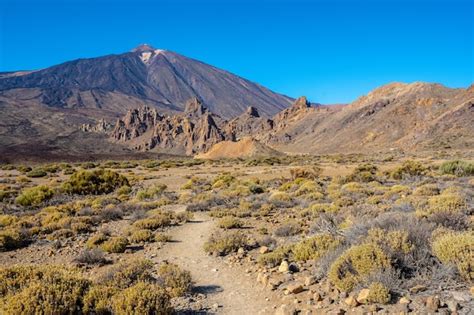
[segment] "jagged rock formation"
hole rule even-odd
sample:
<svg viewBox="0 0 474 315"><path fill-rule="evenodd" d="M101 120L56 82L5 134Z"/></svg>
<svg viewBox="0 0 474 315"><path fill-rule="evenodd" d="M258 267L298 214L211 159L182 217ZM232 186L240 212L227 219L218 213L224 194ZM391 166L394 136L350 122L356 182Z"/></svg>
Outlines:
<svg viewBox="0 0 474 315"><path fill-rule="evenodd" d="M113 126L111 124L107 123L105 119L101 118L103 119L99 119L98 123L94 125L87 123L81 125L80 130L84 132L85 132L106 133L110 131Z"/></svg>
<svg viewBox="0 0 474 315"><path fill-rule="evenodd" d="M214 144L223 141L236 141L248 136L262 144L283 152L306 153L363 152L394 149L407 150L423 150L456 148L465 149L474 148L474 88L462 89L450 89L438 84L417 83L409 84L394 83L377 89L346 106L337 106L311 105L304 96L295 101L293 105L277 114L272 119L260 117L258 110L251 107L243 114L229 121L225 121L205 110L197 100L189 102L185 114L158 119L159 123L149 122L146 126L154 126L153 133L146 133L147 128L141 131L140 122L137 127L120 129L125 122L121 122L115 129L121 130L115 139L127 142L131 134L140 137L140 142L128 142L141 150L149 150L155 148L167 149L183 147L181 151L190 154L206 152ZM215 147L222 151L230 142Z"/></svg>
<svg viewBox="0 0 474 315"><path fill-rule="evenodd" d="M249 136L256 136L263 133L267 132L273 129L274 125L273 120L264 117L260 117L259 113L257 109L253 107L249 107L246 112L239 116L231 120L226 124L224 128L224 132L227 136L228 139L234 141L238 140L242 137Z"/></svg>
<svg viewBox="0 0 474 315"><path fill-rule="evenodd" d="M147 107L131 110L126 114L124 118L118 120L110 136L116 141L121 142L129 142L136 150L146 151L156 149L165 149L169 152L192 155L192 154L206 150L216 143L226 139L217 124L221 119L207 110L197 98L193 98L186 103L186 108L184 113L171 116L165 116L160 114L154 109Z"/></svg>
<svg viewBox="0 0 474 315"><path fill-rule="evenodd" d="M126 144L139 151L160 150L167 150L167 152L182 153L190 155L201 152L205 152L215 144L224 141L237 141L241 138L251 136L257 138L276 130L274 120L261 117L257 109L250 106L243 114L229 121L224 120L211 112L196 98L192 98L186 103L184 113L166 116L159 114L156 109L145 107L129 110L123 118L118 120L111 134L111 138L115 141ZM283 125L282 119L289 119L306 112L311 107L305 98L299 98L287 112L277 116L279 125Z"/></svg>

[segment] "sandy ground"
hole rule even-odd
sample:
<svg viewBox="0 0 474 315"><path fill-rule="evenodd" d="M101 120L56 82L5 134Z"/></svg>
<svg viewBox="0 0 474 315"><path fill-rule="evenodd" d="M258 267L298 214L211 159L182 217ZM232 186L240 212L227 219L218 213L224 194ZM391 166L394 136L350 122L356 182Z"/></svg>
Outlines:
<svg viewBox="0 0 474 315"><path fill-rule="evenodd" d="M191 272L195 285L195 290L207 295L206 304L218 306L216 313L221 314L274 314L271 292L263 288L242 268L234 266L230 267L220 258L207 255L203 250L203 246L209 236L215 228L214 222L204 213L196 213L193 221L174 229L169 233L174 241L165 245L158 253L154 261L158 263L164 261L172 262Z"/></svg>

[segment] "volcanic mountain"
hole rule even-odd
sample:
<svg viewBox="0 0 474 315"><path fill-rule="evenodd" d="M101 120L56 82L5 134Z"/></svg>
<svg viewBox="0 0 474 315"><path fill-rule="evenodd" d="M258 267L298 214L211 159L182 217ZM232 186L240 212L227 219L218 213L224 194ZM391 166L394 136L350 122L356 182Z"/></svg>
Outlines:
<svg viewBox="0 0 474 315"><path fill-rule="evenodd" d="M40 70L9 72L0 73L0 155L27 156L54 156L96 154L114 155L128 152L128 146L122 148L114 144L96 145L107 137L96 133L86 133L79 131L78 126L96 125L101 118L111 124L132 109L146 107L159 110L160 114L172 115L184 111L188 99L196 98L204 102L209 110L224 118L230 119L244 112L248 106L254 106L264 117L273 115L291 104L292 99L225 71L171 51L156 49L148 45L141 45L129 52L101 57L75 60Z"/></svg>
<svg viewBox="0 0 474 315"><path fill-rule="evenodd" d="M291 98L273 92L259 85L225 71L168 50L156 49L148 45L141 45L129 52L117 55L75 60L37 71L25 71L0 74L0 94L16 100L35 99L40 104L60 108L92 108L108 110L124 114L127 109L141 105L146 105L169 111L183 111L186 101L193 97L197 97L205 103L211 111L225 118L230 118L240 114L249 106L254 106L264 115L271 116L291 104Z"/></svg>

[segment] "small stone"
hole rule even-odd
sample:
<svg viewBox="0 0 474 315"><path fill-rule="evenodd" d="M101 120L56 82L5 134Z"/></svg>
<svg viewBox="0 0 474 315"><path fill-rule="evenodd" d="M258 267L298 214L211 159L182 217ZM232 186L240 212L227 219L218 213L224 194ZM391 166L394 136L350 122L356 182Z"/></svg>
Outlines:
<svg viewBox="0 0 474 315"><path fill-rule="evenodd" d="M285 291L285 294L297 294L303 291L304 291L303 286L299 284L295 283L296 284L292 284L288 285Z"/></svg>
<svg viewBox="0 0 474 315"><path fill-rule="evenodd" d="M473 297L474 297L474 287L473 285L470 289L470 292Z"/></svg>
<svg viewBox="0 0 474 315"><path fill-rule="evenodd" d="M408 304L412 301L406 297L402 297L401 299L400 297L399 304Z"/></svg>
<svg viewBox="0 0 474 315"><path fill-rule="evenodd" d="M370 290L368 289L362 289L359 293L357 297L357 301L362 304L366 303L369 295L370 294Z"/></svg>
<svg viewBox="0 0 474 315"><path fill-rule="evenodd" d="M343 301L350 307L356 307L360 304L359 303L353 296L350 296Z"/></svg>
<svg viewBox="0 0 474 315"><path fill-rule="evenodd" d="M422 285L417 285L413 287L408 290L412 293L416 293L415 294L426 290L427 288L426 286Z"/></svg>
<svg viewBox="0 0 474 315"><path fill-rule="evenodd" d="M289 266L288 262L284 260L280 265L278 269L278 270L280 273L284 273L289 272Z"/></svg>
<svg viewBox="0 0 474 315"><path fill-rule="evenodd" d="M440 306L440 299L436 296L428 296L426 300L426 308L431 311L437 311Z"/></svg>
<svg viewBox="0 0 474 315"><path fill-rule="evenodd" d="M299 267L294 263L290 263L289 266L289 271L292 272L299 272Z"/></svg>
<svg viewBox="0 0 474 315"><path fill-rule="evenodd" d="M269 248L266 246L261 246L259 250L260 255L261 254L264 254L268 252L269 252Z"/></svg>
<svg viewBox="0 0 474 315"><path fill-rule="evenodd" d="M245 249L241 247L240 247L237 252L239 254L244 254L245 253Z"/></svg>
<svg viewBox="0 0 474 315"><path fill-rule="evenodd" d="M286 304L282 305L276 310L275 315L293 315L295 314L295 310L291 307L288 305L284 305Z"/></svg>

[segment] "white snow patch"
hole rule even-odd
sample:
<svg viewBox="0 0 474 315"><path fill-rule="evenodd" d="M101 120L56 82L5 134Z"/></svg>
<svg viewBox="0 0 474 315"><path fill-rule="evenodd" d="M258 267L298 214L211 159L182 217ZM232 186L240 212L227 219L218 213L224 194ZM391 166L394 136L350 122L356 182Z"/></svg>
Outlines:
<svg viewBox="0 0 474 315"><path fill-rule="evenodd" d="M165 52L165 50L161 49L157 49L153 51L155 52L154 53L158 55L159 54L164 54Z"/></svg>
<svg viewBox="0 0 474 315"><path fill-rule="evenodd" d="M145 52L141 53L140 57L142 61L142 62L147 63L151 57L152 55L152 53L150 52Z"/></svg>

